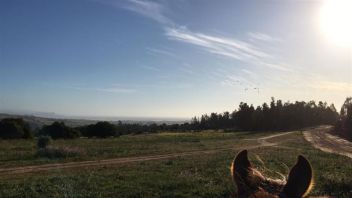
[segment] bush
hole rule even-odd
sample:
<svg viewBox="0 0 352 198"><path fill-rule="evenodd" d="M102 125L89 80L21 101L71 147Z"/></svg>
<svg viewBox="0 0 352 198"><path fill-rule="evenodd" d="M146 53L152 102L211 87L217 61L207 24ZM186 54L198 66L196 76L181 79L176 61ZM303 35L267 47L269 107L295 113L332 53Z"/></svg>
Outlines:
<svg viewBox="0 0 352 198"><path fill-rule="evenodd" d="M113 136L118 136L117 130L116 126L108 122L104 122L97 122L96 124L88 125L81 129L82 130L82 134L87 137L92 137L105 138Z"/></svg>
<svg viewBox="0 0 352 198"><path fill-rule="evenodd" d="M0 121L0 138L9 139L14 139L23 138L27 139L32 137L32 136L29 125L23 119L17 118L7 118Z"/></svg>
<svg viewBox="0 0 352 198"><path fill-rule="evenodd" d="M38 138L37 145L39 149L43 149L47 148L47 147L51 141L51 140L50 136L41 136Z"/></svg>
<svg viewBox="0 0 352 198"><path fill-rule="evenodd" d="M71 128L67 126L62 122L54 122L53 124L46 126L45 126L42 128L40 133L43 135L47 135L54 139L61 139L59 138L67 139L71 139L76 138L80 136L80 134L78 130Z"/></svg>
<svg viewBox="0 0 352 198"><path fill-rule="evenodd" d="M42 148L38 149L36 156L39 157L43 157L51 159L60 158L76 157L84 154L85 153L81 150L77 148L63 147L64 148L54 147L48 147L46 148Z"/></svg>

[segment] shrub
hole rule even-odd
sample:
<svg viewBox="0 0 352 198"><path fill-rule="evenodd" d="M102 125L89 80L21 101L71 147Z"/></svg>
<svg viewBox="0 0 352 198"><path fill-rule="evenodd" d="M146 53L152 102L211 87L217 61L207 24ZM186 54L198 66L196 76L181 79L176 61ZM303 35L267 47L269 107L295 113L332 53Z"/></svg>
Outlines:
<svg viewBox="0 0 352 198"><path fill-rule="evenodd" d="M98 122L95 124L89 125L83 128L82 130L82 134L87 137L92 137L105 138L113 136L118 136L117 130L116 126L108 122L104 122Z"/></svg>
<svg viewBox="0 0 352 198"><path fill-rule="evenodd" d="M47 147L51 141L51 140L50 136L41 136L38 138L37 145L39 149L43 149L47 148Z"/></svg>
<svg viewBox="0 0 352 198"><path fill-rule="evenodd" d="M59 138L67 139L71 139L79 137L80 135L79 131L75 129L71 128L67 126L62 122L54 122L53 124L45 126L42 128L40 133L43 135L47 135L54 139L61 139Z"/></svg>
<svg viewBox="0 0 352 198"><path fill-rule="evenodd" d="M38 149L36 156L39 157L43 157L51 159L60 158L76 157L84 154L84 153L81 149L77 148L63 147L62 148L56 147L49 147L45 148L42 148Z"/></svg>
<svg viewBox="0 0 352 198"><path fill-rule="evenodd" d="M23 138L27 139L32 137L32 136L29 125L23 119L17 118L7 118L0 121L0 138L9 139L14 139Z"/></svg>

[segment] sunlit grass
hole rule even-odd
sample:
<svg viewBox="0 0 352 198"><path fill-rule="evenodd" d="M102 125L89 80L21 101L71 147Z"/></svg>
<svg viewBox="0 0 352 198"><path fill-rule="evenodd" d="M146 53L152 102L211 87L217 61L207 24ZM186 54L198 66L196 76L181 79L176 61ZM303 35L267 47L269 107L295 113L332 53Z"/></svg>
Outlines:
<svg viewBox="0 0 352 198"><path fill-rule="evenodd" d="M53 170L39 174L33 173L22 175L15 175L0 179L0 197L20 197L24 195L28 197L79 197L229 197L235 193L235 188L232 182L229 170L230 163L238 151L248 146L257 145L254 137L265 136L273 133L264 133L252 135L247 133L202 132L179 134L174 133L130 136L103 140L95 139L59 140L54 142L55 146L77 146L88 150L88 158L95 159L125 156L137 156L150 154L171 153L191 150L208 149L230 147L235 149L211 154L202 154L159 160L108 166ZM311 195L331 195L337 197L351 197L352 193L350 187L352 180L352 160L346 157L325 153L312 147L309 143L304 140L300 131L285 136L275 137L271 141L283 142L276 147L261 147L250 150L250 158L255 166L269 176L280 177L274 173L276 171L286 175L291 167L295 164L297 155L302 154L311 162L314 170L315 187ZM32 140L21 144L8 144L9 150L28 149L30 154L34 149ZM29 163L38 159L28 158ZM7 162L2 159L2 165ZM37 163L44 163L44 161L37 161ZM16 164L16 160L12 162Z"/></svg>

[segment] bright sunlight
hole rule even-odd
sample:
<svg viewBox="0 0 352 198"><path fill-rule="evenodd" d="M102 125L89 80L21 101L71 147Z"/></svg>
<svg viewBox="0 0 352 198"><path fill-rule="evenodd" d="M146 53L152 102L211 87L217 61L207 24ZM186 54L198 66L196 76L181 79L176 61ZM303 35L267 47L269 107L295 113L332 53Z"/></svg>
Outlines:
<svg viewBox="0 0 352 198"><path fill-rule="evenodd" d="M340 46L347 47L352 47L352 0L326 0L321 10L320 17L320 23L323 33L327 36L329 40Z"/></svg>

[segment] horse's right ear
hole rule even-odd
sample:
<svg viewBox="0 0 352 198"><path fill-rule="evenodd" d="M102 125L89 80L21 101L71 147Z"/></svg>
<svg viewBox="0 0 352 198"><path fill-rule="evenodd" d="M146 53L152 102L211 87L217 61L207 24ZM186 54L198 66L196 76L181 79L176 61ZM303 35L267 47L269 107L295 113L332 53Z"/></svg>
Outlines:
<svg viewBox="0 0 352 198"><path fill-rule="evenodd" d="M282 192L282 193L285 197L292 198L299 198L303 197L308 194L312 186L312 169L310 164L307 159L300 155L297 162L293 168L291 170L288 177L288 180Z"/></svg>

